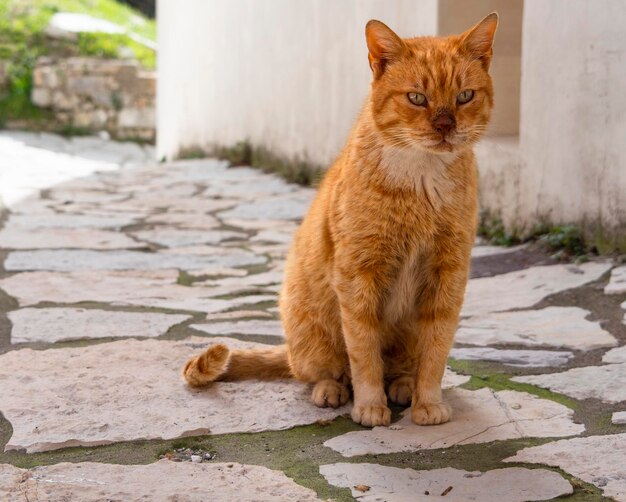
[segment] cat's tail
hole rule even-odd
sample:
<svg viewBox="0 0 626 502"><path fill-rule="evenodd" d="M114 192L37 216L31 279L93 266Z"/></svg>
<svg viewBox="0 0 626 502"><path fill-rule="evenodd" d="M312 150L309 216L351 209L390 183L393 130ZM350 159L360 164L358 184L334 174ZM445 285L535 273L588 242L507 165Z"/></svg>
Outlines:
<svg viewBox="0 0 626 502"><path fill-rule="evenodd" d="M183 377L190 386L197 387L204 386L214 381L229 381L251 379L269 380L274 379L289 378L293 377L288 362L287 345L282 345L269 348L238 350L231 350L223 344L217 344L208 348L204 353L189 360L183 369Z"/></svg>

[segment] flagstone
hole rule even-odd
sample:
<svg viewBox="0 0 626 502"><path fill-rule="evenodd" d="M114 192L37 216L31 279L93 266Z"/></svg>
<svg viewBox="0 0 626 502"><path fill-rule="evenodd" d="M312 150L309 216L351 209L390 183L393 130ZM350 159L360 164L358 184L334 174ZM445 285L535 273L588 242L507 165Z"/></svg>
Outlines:
<svg viewBox="0 0 626 502"><path fill-rule="evenodd" d="M588 262L580 265L566 264L533 267L490 277L471 279L468 284L462 311L462 316L474 316L513 309L529 308L552 294L578 287L598 279L612 267L611 263L605 262Z"/></svg>
<svg viewBox="0 0 626 502"><path fill-rule="evenodd" d="M48 343L84 339L128 337L157 337L166 333L168 329L192 318L187 315L175 315L155 313L108 311L93 309L71 308L26 308L15 311L9 312L8 316L12 324L11 343L44 342Z"/></svg>
<svg viewBox="0 0 626 502"><path fill-rule="evenodd" d="M618 343L615 337L601 327L600 322L586 320L592 312L576 307L548 307L543 309L496 313L476 316L461 320L456 334L457 343L482 346L496 344L517 344L529 346L548 346L586 351L606 347L615 347Z"/></svg>
<svg viewBox="0 0 626 502"><path fill-rule="evenodd" d="M155 209L148 207L142 207L128 208L125 206L119 206L120 203L112 203L104 205L81 203L72 203L58 204L53 207L57 214L91 215L94 216L115 216L121 214L125 216L133 216L137 218L145 218Z"/></svg>
<svg viewBox="0 0 626 502"><path fill-rule="evenodd" d="M626 425L626 411L622 411L620 412L616 412L612 414L612 422L613 424L622 425Z"/></svg>
<svg viewBox="0 0 626 502"><path fill-rule="evenodd" d="M55 201L65 202L90 203L107 204L113 202L118 202L128 198L128 194L110 192L94 189L71 189L62 185L59 187L48 190L48 198Z"/></svg>
<svg viewBox="0 0 626 502"><path fill-rule="evenodd" d="M104 216L64 214L53 213L49 214L12 214L4 225L5 229L11 227L26 229L56 228L79 228L112 229L117 230L125 226L136 223L137 219L133 216L121 215L112 215Z"/></svg>
<svg viewBox="0 0 626 502"><path fill-rule="evenodd" d="M275 219L271 220L267 219L253 219L255 220L236 218L223 218L221 214L220 217L224 224L234 227L250 230L263 230L268 229L283 228L286 224L285 220Z"/></svg>
<svg viewBox="0 0 626 502"><path fill-rule="evenodd" d="M245 239L247 235L240 232L225 230L210 230L210 231L179 229L159 229L138 231L131 234L140 240L158 244L170 248L194 245L199 244L218 244L223 241L237 239Z"/></svg>
<svg viewBox="0 0 626 502"><path fill-rule="evenodd" d="M293 220L301 219L305 214L311 202L312 196L306 200L301 197L293 197L285 196L265 199L252 202L247 202L240 204L229 210L220 212L217 216L222 219L232 219L230 218L270 220L274 219Z"/></svg>
<svg viewBox="0 0 626 502"><path fill-rule="evenodd" d="M208 267L190 269L186 271L193 277L197 278L205 276L216 277L226 276L233 277L243 277L247 275L247 270L239 268L225 267L217 265L207 266ZM199 284L199 283L194 283L194 285Z"/></svg>
<svg viewBox="0 0 626 502"><path fill-rule="evenodd" d="M123 233L104 230L81 228L47 228L34 231L30 228L11 226L0 231L0 248L17 249L40 249L63 248L110 249L145 248L145 244L130 238Z"/></svg>
<svg viewBox="0 0 626 502"><path fill-rule="evenodd" d="M396 502L422 501L443 498L448 502L465 502L469 501L492 502L522 502L547 500L573 493L573 486L559 474L545 469L507 468L491 470L486 472L474 471L470 472L453 468L446 468L420 471L408 468L400 468L368 463L337 463L320 466L320 472L330 484L339 487L350 488L355 499L362 502L373 502L377 501Z"/></svg>
<svg viewBox="0 0 626 502"><path fill-rule="evenodd" d="M616 348L612 349L605 353L602 358L602 362L607 363L626 363L626 346Z"/></svg>
<svg viewBox="0 0 626 502"><path fill-rule="evenodd" d="M608 283L604 289L605 294L622 294L626 293L626 265L622 265L613 269Z"/></svg>
<svg viewBox="0 0 626 502"><path fill-rule="evenodd" d="M442 381L442 389L451 389L457 387L466 383L472 378L468 375L464 375L454 372L450 367L446 367Z"/></svg>
<svg viewBox="0 0 626 502"><path fill-rule="evenodd" d="M511 380L526 383L549 389L554 392L560 393L578 399L588 399L593 398L609 403L615 403L626 402L626 363L610 364L603 366L591 366L575 368L559 373L515 377Z"/></svg>
<svg viewBox="0 0 626 502"><path fill-rule="evenodd" d="M167 190L167 196L188 196L199 191L196 183L188 183L169 176L159 169L152 168L147 170L140 168L129 171L139 175L146 179L140 180L134 179L126 180L115 178L106 180L108 188L116 190L116 192L129 194L135 197L140 197L144 195Z"/></svg>
<svg viewBox="0 0 626 502"><path fill-rule="evenodd" d="M288 256L289 246L282 244L250 244L245 247L255 253L269 256L273 261L279 260L283 260Z"/></svg>
<svg viewBox="0 0 626 502"><path fill-rule="evenodd" d="M526 245L515 246L511 247L500 246L482 245L477 245L472 248L471 254L472 258L478 258L488 256L493 256L503 254L511 253L519 251L527 247Z"/></svg>
<svg viewBox="0 0 626 502"><path fill-rule="evenodd" d="M567 364L574 354L568 351L523 350L505 350L490 348L453 348L449 355L453 358L463 360L480 360L492 362L497 362L508 366L519 367L540 367L561 366Z"/></svg>
<svg viewBox="0 0 626 502"><path fill-rule="evenodd" d="M142 187L136 187L136 189L131 192L134 199L138 201L145 197L149 198L153 200L157 198L182 197L191 197L198 192L197 186L193 184L175 182L166 178L164 178L158 183L153 180ZM116 190L119 192L124 192L121 190Z"/></svg>
<svg viewBox="0 0 626 502"><path fill-rule="evenodd" d="M169 225L186 229L203 230L209 230L220 226L219 221L214 217L208 214L198 215L191 213L161 213L149 217L144 221L149 224Z"/></svg>
<svg viewBox="0 0 626 502"><path fill-rule="evenodd" d="M274 303L278 301L278 295L262 294L251 294L249 295L244 295L238 296L229 301L231 305L230 309L237 307L237 308L246 306L247 307L251 307L258 304L270 302L274 302ZM269 312L272 309L268 309Z"/></svg>
<svg viewBox="0 0 626 502"><path fill-rule="evenodd" d="M135 219L142 219L148 216L153 211L149 208L142 209L138 208L131 210L121 209L112 204L102 205L104 206L94 205L69 203L55 207L55 214L76 215L106 217L113 217L122 216L131 217Z"/></svg>
<svg viewBox="0 0 626 502"><path fill-rule="evenodd" d="M194 159L178 160L161 165L164 172L175 177L184 177L185 175L196 176L188 181L208 181L212 179L221 177L226 172L231 170L227 161L214 158L205 158L201 159Z"/></svg>
<svg viewBox="0 0 626 502"><path fill-rule="evenodd" d="M210 185L204 190L203 195L209 197L220 196L227 192L230 197L241 197L255 200L263 196L274 195L294 192L299 186L286 183L283 179L270 175L258 176L258 172L256 177L245 177L228 180L212 179Z"/></svg>
<svg viewBox="0 0 626 502"><path fill-rule="evenodd" d="M190 327L212 335L230 335L234 334L251 335L267 335L280 337L284 336L282 325L280 321L274 320L255 320L241 321L231 322L215 322L208 324L193 324Z"/></svg>
<svg viewBox="0 0 626 502"><path fill-rule="evenodd" d="M196 288L203 288L203 289L208 297L216 298L223 297L231 297L231 298L254 295L258 295L267 296L268 293L273 293L266 288L268 287L241 285L236 284L225 286L206 286L202 283L194 283L189 287ZM271 299L276 299L273 295Z"/></svg>
<svg viewBox="0 0 626 502"><path fill-rule="evenodd" d="M203 173L203 180L208 184L226 182L236 183L250 181L254 180L261 181L271 176L256 168L241 166L232 166L226 161L222 161L215 159L203 159L193 164L182 166L183 169L190 170L189 172L199 173ZM176 168L178 163L173 164Z"/></svg>
<svg viewBox="0 0 626 502"><path fill-rule="evenodd" d="M232 278L232 277L215 280L206 281L198 284L203 284L215 286L229 286L236 285L259 286L263 286L275 284L280 284L282 281L284 276L284 272L275 270L256 274L250 274L244 278Z"/></svg>
<svg viewBox="0 0 626 502"><path fill-rule="evenodd" d="M267 242L285 244L290 244L293 240L295 228L292 230L287 231L269 230L263 230L259 232L253 237L250 240L253 242Z"/></svg>
<svg viewBox="0 0 626 502"><path fill-rule="evenodd" d="M154 252L123 251L70 250L72 249L19 251L9 253L5 261L5 269L9 271L34 270L66 271L93 270L168 269L176 268L192 272L213 268L217 270L224 268L264 264L268 258L244 250L235 248L226 253L218 253L202 255Z"/></svg>
<svg viewBox="0 0 626 502"><path fill-rule="evenodd" d="M626 434L613 434L615 435L594 436L561 440L538 446L523 449L515 455L504 460L506 462L515 462L534 463L559 467L566 472L602 489L604 496L612 498L620 502L626 502L626 469L624 469L624 460L626 456Z"/></svg>
<svg viewBox="0 0 626 502"><path fill-rule="evenodd" d="M38 194L17 201L11 208L11 216L22 215L31 216L36 218L50 215L58 215L50 206L52 201L40 199Z"/></svg>
<svg viewBox="0 0 626 502"><path fill-rule="evenodd" d="M561 404L522 392L504 390L496 392L486 387L475 391L456 388L444 391L444 399L451 405L453 414L450 422L436 426L418 426L411 421L409 409L402 413L402 419L388 427L375 427L371 430L350 432L328 440L323 444L347 457L369 454L382 454L398 452L412 452L429 449L449 448L454 446L528 437L560 437L580 434L585 431L585 425L573 423L573 411Z"/></svg>
<svg viewBox="0 0 626 502"><path fill-rule="evenodd" d="M222 245L191 245L189 246L184 246L173 248L168 248L160 249L158 252L162 254L191 255L226 255L232 252L233 248L227 248Z"/></svg>
<svg viewBox="0 0 626 502"><path fill-rule="evenodd" d="M209 347L205 337L193 337L181 341L129 339L82 347L49 349L44 351L25 349L16 350L0 355L0 412L11 424L13 431L5 450L24 449L29 453L80 445L86 446L141 439L168 439L194 435L281 430L343 415L349 411L349 406L333 409L321 409L310 403L310 387L295 381L274 381L218 382L204 389L193 389L186 386L179 374L186 360ZM224 343L233 348L248 348L264 346L225 338L215 338L211 342ZM36 371L24 372L24 361Z"/></svg>
<svg viewBox="0 0 626 502"><path fill-rule="evenodd" d="M103 177L104 173L97 172L88 176L73 179L66 181L61 184L51 188L51 190L79 190L102 191L108 191L115 188L115 192L121 192L115 187L112 187L104 181Z"/></svg>
<svg viewBox="0 0 626 502"><path fill-rule="evenodd" d="M148 210L165 209L172 213L188 213L203 214L231 208L240 202L238 199L209 199L198 196L181 198L173 197L161 197L147 196L140 199L133 199L112 205L118 209L116 210L131 211L136 209L143 210Z"/></svg>
<svg viewBox="0 0 626 502"><path fill-rule="evenodd" d="M34 500L45 502L78 500L86 502L148 500L155 501L194 501L209 500L213 502L256 502L260 501L285 502L301 501L310 502L319 500L313 491L297 484L283 473L261 466L236 463L205 463L175 462L164 459L149 465L124 465L88 462L76 463L62 463L25 470L6 464L0 464L0 500Z"/></svg>
<svg viewBox="0 0 626 502"><path fill-rule="evenodd" d="M257 318L273 318L274 316L268 312L263 310L237 310L228 312L211 314L207 314L206 319L208 321L213 321L217 320L222 321L228 319L242 319L254 317Z"/></svg>
<svg viewBox="0 0 626 502"><path fill-rule="evenodd" d="M181 286L177 284L178 270L164 270L142 271L88 271L66 272L29 272L19 273L4 279L0 280L0 288L18 300L20 306L31 306L43 302L51 302L69 304L88 301L109 303L113 305L131 305L190 311L198 311L208 313L217 312L240 306L250 302L256 303L258 298L238 298L234 300L224 300L211 298L212 292L209 288Z"/></svg>

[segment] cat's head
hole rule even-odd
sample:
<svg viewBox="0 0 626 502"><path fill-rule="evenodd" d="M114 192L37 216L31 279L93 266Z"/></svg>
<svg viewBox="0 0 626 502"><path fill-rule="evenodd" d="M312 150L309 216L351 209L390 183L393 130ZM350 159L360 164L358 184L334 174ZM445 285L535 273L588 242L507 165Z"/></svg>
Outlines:
<svg viewBox="0 0 626 502"><path fill-rule="evenodd" d="M488 123L493 102L493 86L488 72L492 54L492 46L498 20L497 14L492 13L475 26L462 34L446 37L420 37L409 39L401 39L389 28L379 21L369 21L366 27L366 36L373 78L371 98L373 119L386 144L401 147L416 147L439 153L459 151L470 146L480 138Z"/></svg>

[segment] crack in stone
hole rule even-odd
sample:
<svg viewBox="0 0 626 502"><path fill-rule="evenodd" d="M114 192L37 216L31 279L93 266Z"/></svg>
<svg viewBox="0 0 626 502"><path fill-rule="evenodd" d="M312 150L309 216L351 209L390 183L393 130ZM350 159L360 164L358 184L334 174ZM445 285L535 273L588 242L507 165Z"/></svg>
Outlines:
<svg viewBox="0 0 626 502"><path fill-rule="evenodd" d="M493 389L489 389L492 395L510 422L514 423L515 429L519 436L523 438L523 431L519 427L519 426L512 415L508 406L503 402L498 394Z"/></svg>
<svg viewBox="0 0 626 502"><path fill-rule="evenodd" d="M508 419L507 421L501 423L488 426L480 431L465 437L450 444L447 448L461 445L467 441L480 436L492 429L496 429L509 424L514 424L516 433L518 434L518 438L528 437L523 430L519 427L519 423L523 422L544 421L548 421L565 416L567 413L557 413L551 416L534 418L518 419L511 417L507 409L503 408L503 410ZM445 441L448 438L452 437L457 433L453 433L435 440L427 445L425 449L430 449L434 444ZM494 395L500 406L505 407L507 405ZM494 392L491 388L490 390L492 393Z"/></svg>

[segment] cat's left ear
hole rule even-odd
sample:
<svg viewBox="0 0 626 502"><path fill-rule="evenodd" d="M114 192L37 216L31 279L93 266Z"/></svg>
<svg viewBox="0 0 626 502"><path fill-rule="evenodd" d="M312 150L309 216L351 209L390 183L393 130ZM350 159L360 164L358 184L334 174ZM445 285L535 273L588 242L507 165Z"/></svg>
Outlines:
<svg viewBox="0 0 626 502"><path fill-rule="evenodd" d="M480 59L486 71L489 69L490 64L493 53L493 42L498 23L498 14L494 12L487 16L475 26L461 35L462 42L462 46L471 54L474 59Z"/></svg>
<svg viewBox="0 0 626 502"><path fill-rule="evenodd" d="M366 26L366 40L369 52L368 56L370 67L374 75L376 80L383 74L388 63L398 59L406 47L400 37L382 22L375 20L370 20Z"/></svg>

